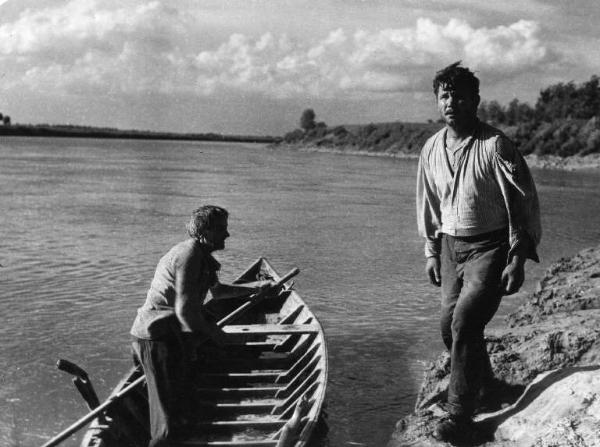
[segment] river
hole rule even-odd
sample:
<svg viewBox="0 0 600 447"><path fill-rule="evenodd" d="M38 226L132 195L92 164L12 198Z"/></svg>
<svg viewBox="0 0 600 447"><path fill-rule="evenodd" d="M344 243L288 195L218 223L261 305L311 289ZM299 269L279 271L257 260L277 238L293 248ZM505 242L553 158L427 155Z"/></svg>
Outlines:
<svg viewBox="0 0 600 447"><path fill-rule="evenodd" d="M223 265L221 280L230 280L259 256L266 256L281 273L300 267L295 286L323 324L328 341L330 369L326 411L329 429L318 445L382 447L387 443L397 420L411 411L426 363L442 350L437 324L438 290L427 284L423 273L422 242L416 233L414 198L416 161L270 149L259 145L117 140L19 138L0 139L0 265L2 300L0 342L0 446L26 447L39 445L80 417L86 410L68 376L54 368L58 357L75 361L87 370L102 400L131 364L128 332L138 306L142 303L159 256L186 235L184 226L190 211L202 203L218 204L231 211L227 249L216 254ZM549 263L600 241L600 173L534 170L542 207L544 235L540 248L541 264L528 264L525 291L531 291ZM492 325L502 325L502 316L519 304L525 294L507 297ZM66 446L78 445L74 437Z"/></svg>

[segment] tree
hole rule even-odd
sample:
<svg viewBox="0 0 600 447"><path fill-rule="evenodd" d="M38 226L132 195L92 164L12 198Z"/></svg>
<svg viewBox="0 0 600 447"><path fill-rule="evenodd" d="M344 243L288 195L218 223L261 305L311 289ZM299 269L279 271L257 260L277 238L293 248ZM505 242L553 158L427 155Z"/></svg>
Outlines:
<svg viewBox="0 0 600 447"><path fill-rule="evenodd" d="M600 78L593 75L589 81L578 86L572 82L555 84L541 91L539 98L536 104L536 113L539 118L545 121L550 122L556 119L572 118L577 119L589 119L597 115L600 108Z"/></svg>
<svg viewBox="0 0 600 447"><path fill-rule="evenodd" d="M304 136L304 132L300 129L295 129L294 131L286 133L283 138L285 142L289 144L298 142L302 140Z"/></svg>
<svg viewBox="0 0 600 447"><path fill-rule="evenodd" d="M533 119L535 113L532 107L525 103L520 102L515 97L508 105L505 112L505 116L506 124L511 125L517 125L524 122L529 121Z"/></svg>
<svg viewBox="0 0 600 447"><path fill-rule="evenodd" d="M505 113L503 108L497 101L493 100L489 102L482 102L479 109L478 113L482 120L487 121L495 125L502 124L505 122Z"/></svg>
<svg viewBox="0 0 600 447"><path fill-rule="evenodd" d="M10 126L11 124L11 120L10 116L6 115L4 115L2 119L5 126Z"/></svg>
<svg viewBox="0 0 600 447"><path fill-rule="evenodd" d="M579 109L577 115L578 118L588 119L599 114L600 112L600 78L594 75L588 82L582 85L579 91L580 100Z"/></svg>
<svg viewBox="0 0 600 447"><path fill-rule="evenodd" d="M314 110L309 108L310 109L305 109L302 114L300 120L300 127L306 131L310 130L316 126L315 120L316 116Z"/></svg>
<svg viewBox="0 0 600 447"><path fill-rule="evenodd" d="M557 119L573 117L574 108L577 91L575 84L572 82L567 83L559 83L551 86L541 91L536 106L536 114L543 120L548 122Z"/></svg>

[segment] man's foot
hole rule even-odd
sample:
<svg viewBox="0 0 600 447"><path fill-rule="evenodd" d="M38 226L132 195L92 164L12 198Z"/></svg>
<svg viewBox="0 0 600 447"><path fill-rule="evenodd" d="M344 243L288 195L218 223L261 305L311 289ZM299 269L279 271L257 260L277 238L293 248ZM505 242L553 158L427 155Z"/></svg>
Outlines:
<svg viewBox="0 0 600 447"><path fill-rule="evenodd" d="M475 437L475 433L473 423L470 418L451 415L450 414L438 420L432 436L437 440L446 442L467 441L472 439Z"/></svg>
<svg viewBox="0 0 600 447"><path fill-rule="evenodd" d="M494 412L504 408L516 402L523 392L525 388L523 385L516 385L510 384L498 379L494 379L490 381L481 389L475 414Z"/></svg>

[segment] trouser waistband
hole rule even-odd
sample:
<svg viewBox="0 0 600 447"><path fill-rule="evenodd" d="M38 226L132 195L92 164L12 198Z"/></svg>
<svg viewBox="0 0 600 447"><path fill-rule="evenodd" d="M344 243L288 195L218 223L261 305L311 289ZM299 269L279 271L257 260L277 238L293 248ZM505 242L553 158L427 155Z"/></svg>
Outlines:
<svg viewBox="0 0 600 447"><path fill-rule="evenodd" d="M454 236L444 233L444 235L450 238L464 242L470 243L473 242L504 240L508 239L509 235L509 231L507 227L505 227L498 230L493 231L470 236Z"/></svg>

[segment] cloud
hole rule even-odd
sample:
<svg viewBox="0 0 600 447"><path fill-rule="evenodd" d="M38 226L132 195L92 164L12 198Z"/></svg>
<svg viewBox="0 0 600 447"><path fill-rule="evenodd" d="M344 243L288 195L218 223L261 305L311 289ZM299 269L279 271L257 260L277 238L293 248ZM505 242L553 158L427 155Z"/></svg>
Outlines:
<svg viewBox="0 0 600 447"><path fill-rule="evenodd" d="M311 45L292 42L284 36L278 39L268 33L256 40L242 35L234 35L216 50L201 52L196 59L196 67L202 75L199 85L206 87L207 92L220 87L232 87L257 91L279 96L302 95L336 95L345 93L419 91L428 88L433 66L439 68L441 61L452 62L459 59L481 72L501 73L507 76L516 75L551 60L553 54L536 38L540 28L534 22L520 21L508 26L474 29L466 22L453 19L443 26L428 19L419 19L414 28L382 30L378 32L357 31L351 35L341 29L333 31L322 40Z"/></svg>
<svg viewBox="0 0 600 447"><path fill-rule="evenodd" d="M76 0L59 7L24 11L16 21L0 25L0 63L13 68L3 88L27 88L33 91L53 90L63 94L124 94L181 93L203 96L223 90L256 93L274 98L356 96L368 94L428 90L432 73L442 65L462 59L466 65L484 74L512 77L550 62L556 56L540 40L538 23L522 20L509 25L490 28L474 28L467 21L452 19L444 24L425 18L418 19L413 27L374 31L335 29L321 39L305 36L301 39L269 32L254 37L237 32L213 48L205 48L192 13L165 6L158 1L109 9L92 0Z"/></svg>
<svg viewBox="0 0 600 447"><path fill-rule="evenodd" d="M62 7L34 10L26 9L16 21L0 26L0 55L9 55L45 59L63 59L67 61L70 55L76 56L84 49L94 49L111 52L127 41L133 40L138 41L148 40L152 45L167 41L173 26L167 22L172 13L168 8L162 7L157 1L134 7L124 7L112 10L102 9L94 0L74 0ZM160 15L164 15L165 19L158 19Z"/></svg>

